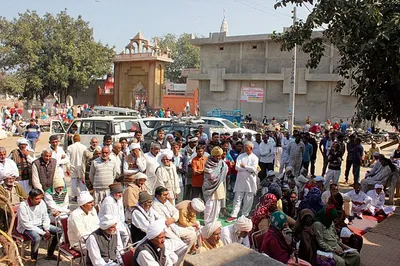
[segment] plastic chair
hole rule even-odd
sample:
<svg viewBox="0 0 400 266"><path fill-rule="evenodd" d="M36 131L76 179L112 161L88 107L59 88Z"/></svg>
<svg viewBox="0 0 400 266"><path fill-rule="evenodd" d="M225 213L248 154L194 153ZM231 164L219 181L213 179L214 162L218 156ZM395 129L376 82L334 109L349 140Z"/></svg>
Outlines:
<svg viewBox="0 0 400 266"><path fill-rule="evenodd" d="M259 251L260 248L262 244L263 239L266 233L267 229L262 229L253 233L251 236L253 247L255 250Z"/></svg>
<svg viewBox="0 0 400 266"><path fill-rule="evenodd" d="M132 264L133 257L135 252L135 249L136 245L140 242L138 242L131 245L129 245L125 248L120 251L119 251L122 261L122 265L125 266L131 266Z"/></svg>
<svg viewBox="0 0 400 266"><path fill-rule="evenodd" d="M58 254L57 261L57 266L59 265L61 253L65 257L70 260L71 266L72 266L75 259L79 259L81 261L79 262L82 266L83 258L82 253L73 249L70 248L70 245L68 235L68 218L63 218L58 221L60 221L63 232L64 238L64 243L59 242ZM56 224L58 224L57 221Z"/></svg>

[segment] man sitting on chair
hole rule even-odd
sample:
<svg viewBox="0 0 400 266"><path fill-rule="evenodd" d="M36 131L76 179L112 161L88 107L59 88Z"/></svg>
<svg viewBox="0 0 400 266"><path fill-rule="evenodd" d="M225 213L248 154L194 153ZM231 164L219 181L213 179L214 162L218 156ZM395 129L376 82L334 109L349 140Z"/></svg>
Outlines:
<svg viewBox="0 0 400 266"><path fill-rule="evenodd" d="M34 188L29 192L29 196L27 200L21 203L17 213L18 220L17 229L19 233L27 235L31 241L31 258L33 261L37 261L39 247L41 239L50 240L53 234L53 238L47 252L46 260L57 260L57 256L53 255L57 244L57 239L56 234L61 232L54 226L50 224L50 219L47 210L46 204L42 201L43 197L43 191Z"/></svg>
<svg viewBox="0 0 400 266"><path fill-rule="evenodd" d="M91 234L86 241L86 247L88 256L86 260L86 265L101 266L115 266L119 265L119 251L123 249L122 242L120 235L117 230L117 224L119 221L119 217L106 214L100 220L100 227Z"/></svg>
<svg viewBox="0 0 400 266"><path fill-rule="evenodd" d="M79 206L71 213L68 219L68 236L70 243L70 247L75 250L80 251L79 246L79 242L80 238L88 235L94 231L99 227L99 219L95 208L94 207L94 198L90 195L89 191L82 191L78 197L77 202Z"/></svg>
<svg viewBox="0 0 400 266"><path fill-rule="evenodd" d="M160 219L162 220L157 220L151 223L147 228L146 240L139 245L136 249L133 259L133 266L167 266L178 265L178 259L174 253L169 253L165 247L164 243L166 239L166 231L165 219Z"/></svg>

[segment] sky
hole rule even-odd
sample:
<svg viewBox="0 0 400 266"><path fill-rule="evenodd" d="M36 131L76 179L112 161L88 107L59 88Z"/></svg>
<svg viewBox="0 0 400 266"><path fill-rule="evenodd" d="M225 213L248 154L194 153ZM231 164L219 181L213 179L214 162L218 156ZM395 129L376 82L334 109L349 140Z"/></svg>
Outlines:
<svg viewBox="0 0 400 266"><path fill-rule="evenodd" d="M54 14L66 9L68 14L74 17L81 15L85 21L89 22L94 31L95 39L111 46L115 46L118 53L122 51L131 38L140 30L146 39L150 39L155 36L160 36L170 33L176 34L189 33L199 36L208 36L210 32L218 32L225 12L229 27L229 36L278 32L282 32L283 28L291 25L292 21L291 7L274 10L275 0L7 0L0 0L0 15L10 20L27 10L36 10L41 16L47 12ZM305 7L297 8L297 17L305 19L309 12Z"/></svg>

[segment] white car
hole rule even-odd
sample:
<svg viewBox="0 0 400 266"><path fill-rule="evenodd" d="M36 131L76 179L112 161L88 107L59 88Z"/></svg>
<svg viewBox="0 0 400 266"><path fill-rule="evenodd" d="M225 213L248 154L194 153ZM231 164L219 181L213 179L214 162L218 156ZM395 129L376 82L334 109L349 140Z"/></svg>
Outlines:
<svg viewBox="0 0 400 266"><path fill-rule="evenodd" d="M150 117L146 118L142 118L138 120L140 124L142 130L142 134L145 135L152 130L157 127L161 126L165 124L170 124L171 122L171 118L161 118L153 117Z"/></svg>
<svg viewBox="0 0 400 266"><path fill-rule="evenodd" d="M205 125L206 124L218 126L223 126L230 135L232 135L234 131L235 132L241 132L245 134L248 133L254 134L253 135L257 133L256 131L244 128L242 128L236 125L230 121L226 119L222 118L214 117L201 117L201 120L203 120Z"/></svg>
<svg viewBox="0 0 400 266"><path fill-rule="evenodd" d="M57 120L52 120L50 126L50 135L58 135L60 139L64 144L64 148L66 149L68 145L68 135L79 134L81 138L81 143L89 147L91 138L96 137L101 145L102 144L104 135L111 135L114 143L119 141L120 137L125 137L129 140L133 138L135 134L134 131L137 130L143 131L140 126L139 119L132 119L132 116L103 116L99 117L93 116L94 117L80 118L75 118L66 131L61 121Z"/></svg>

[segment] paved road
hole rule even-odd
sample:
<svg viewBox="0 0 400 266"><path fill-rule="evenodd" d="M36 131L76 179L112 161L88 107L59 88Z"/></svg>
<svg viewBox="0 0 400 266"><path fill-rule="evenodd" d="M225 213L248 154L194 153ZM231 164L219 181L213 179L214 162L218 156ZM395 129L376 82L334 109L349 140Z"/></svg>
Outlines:
<svg viewBox="0 0 400 266"><path fill-rule="evenodd" d="M362 261L365 266L375 266L379 260L376 258L387 258L379 262L385 261L385 266L398 265L400 264L386 264L386 261L391 261L393 258L393 263L400 260L398 250L400 246L400 238L398 237L400 234L399 228L400 216L393 216L397 218L390 218L381 224L384 228L383 232L386 232L386 235L379 232L382 232L380 225L376 228L381 231L367 233L365 237L366 239L365 250L362 250ZM41 150L48 147L48 142L49 132L43 132L39 141L37 144L36 151L37 156L39 156ZM16 147L16 141L19 137L10 137L6 139L0 140L0 146L5 147L8 153ZM316 174L320 174L322 171L322 158L320 152L318 155L316 165ZM343 163L342 170L342 174L340 180L341 184L340 185L342 190L350 190L349 186L344 184L344 174L345 166ZM43 260L39 260L36 265L51 266L57 263ZM382 151L388 157L396 147L394 146ZM365 173L369 168L361 167L361 179L365 174ZM392 236L397 236L392 238L388 237L387 232L394 232L389 234ZM60 265L68 265L68 262L60 262ZM385 257L379 252L384 249ZM364 145L364 149L368 150L369 146ZM41 249L41 254L45 254L45 250ZM353 181L352 176L350 176L350 184ZM396 233L392 230L397 230ZM376 254L378 255L371 255Z"/></svg>

